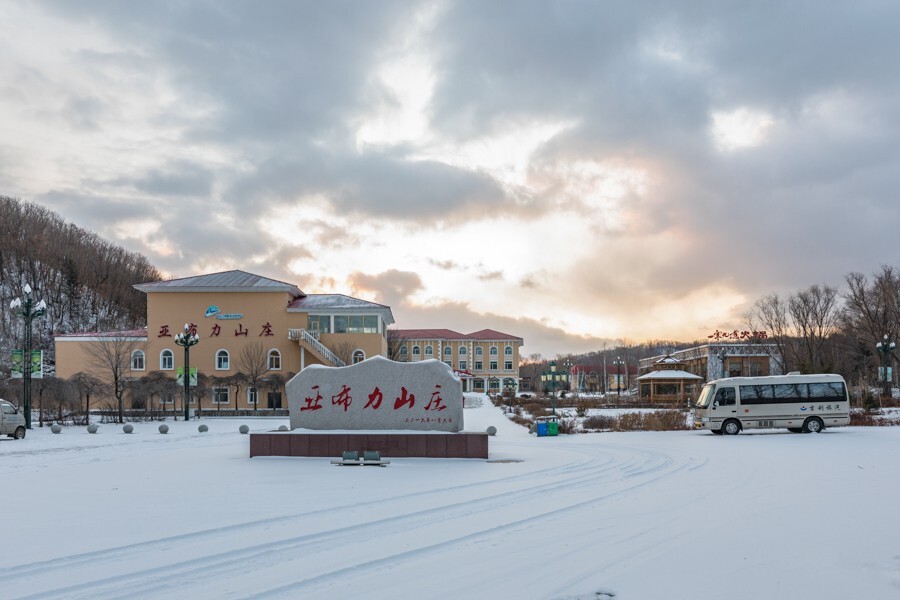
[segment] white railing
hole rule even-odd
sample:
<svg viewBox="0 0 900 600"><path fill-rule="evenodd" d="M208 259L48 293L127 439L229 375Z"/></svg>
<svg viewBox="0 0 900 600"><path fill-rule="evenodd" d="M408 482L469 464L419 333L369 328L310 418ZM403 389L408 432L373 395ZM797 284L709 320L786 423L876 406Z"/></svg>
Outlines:
<svg viewBox="0 0 900 600"><path fill-rule="evenodd" d="M318 332L313 332L303 329L288 329L288 338L293 341L297 341L302 340L315 349L327 359L335 366L346 366L346 363L335 355L332 351L319 341L318 336Z"/></svg>

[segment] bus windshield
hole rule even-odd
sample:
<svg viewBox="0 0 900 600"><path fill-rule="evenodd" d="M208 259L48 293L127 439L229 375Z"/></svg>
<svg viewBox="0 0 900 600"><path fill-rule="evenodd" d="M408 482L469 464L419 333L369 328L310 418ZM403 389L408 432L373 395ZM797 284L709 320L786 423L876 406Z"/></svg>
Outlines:
<svg viewBox="0 0 900 600"><path fill-rule="evenodd" d="M715 391L715 385L709 384L704 386L698 399L695 405L696 408L706 408L710 403L714 395Z"/></svg>

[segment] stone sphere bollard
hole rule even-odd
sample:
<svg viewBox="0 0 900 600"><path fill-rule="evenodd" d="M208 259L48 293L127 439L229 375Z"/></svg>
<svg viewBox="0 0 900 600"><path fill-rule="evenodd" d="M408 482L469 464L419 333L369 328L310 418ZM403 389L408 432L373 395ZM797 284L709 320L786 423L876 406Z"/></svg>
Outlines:
<svg viewBox="0 0 900 600"><path fill-rule="evenodd" d="M133 431L133 426L130 424L125 424L123 427L123 432L127 434L131 434Z"/></svg>
<svg viewBox="0 0 900 600"><path fill-rule="evenodd" d="M202 433L208 431L208 427L206 424L202 424L198 427L198 431Z"/></svg>
<svg viewBox="0 0 900 600"><path fill-rule="evenodd" d="M168 425L164 424L161 424L158 429L160 434L167 434L167 433L169 429Z"/></svg>
<svg viewBox="0 0 900 600"><path fill-rule="evenodd" d="M247 434L249 431L249 427L246 425L241 425L239 428L240 433L243 434Z"/></svg>
<svg viewBox="0 0 900 600"><path fill-rule="evenodd" d="M486 430L486 431L489 436L494 436L496 435L497 431L496 427L492 426L489 426Z"/></svg>
<svg viewBox="0 0 900 600"><path fill-rule="evenodd" d="M57 434L61 433L62 429L62 427L58 424L52 424L51 429L52 433Z"/></svg>
<svg viewBox="0 0 900 600"><path fill-rule="evenodd" d="M278 429L278 431L288 431L288 426L286 425L280 425Z"/></svg>
<svg viewBox="0 0 900 600"><path fill-rule="evenodd" d="M98 430L98 426L92 423L88 425L87 429L88 433L92 434L96 434Z"/></svg>

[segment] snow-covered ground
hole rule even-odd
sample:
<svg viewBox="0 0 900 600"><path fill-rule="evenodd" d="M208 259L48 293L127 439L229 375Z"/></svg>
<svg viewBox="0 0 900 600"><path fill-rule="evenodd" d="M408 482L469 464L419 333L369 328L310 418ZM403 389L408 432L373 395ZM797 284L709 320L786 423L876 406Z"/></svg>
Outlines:
<svg viewBox="0 0 900 600"><path fill-rule="evenodd" d="M497 426L488 460L394 458L388 467L336 467L326 458L248 458L249 438L237 432L243 422L256 431L275 429L288 419L203 419L211 431L199 434L196 421L171 423L168 436L157 433L158 423L138 423L130 436L114 425L103 425L95 436L73 426L54 436L48 428L32 430L24 440L0 439L0 480L3 512L0 557L0 598L478 598L592 599L596 598L637 599L900 599L900 459L900 427L834 429L815 436L768 430L730 437L692 431L594 434L536 438L505 419L498 408L477 400L465 413L467 431Z"/></svg>

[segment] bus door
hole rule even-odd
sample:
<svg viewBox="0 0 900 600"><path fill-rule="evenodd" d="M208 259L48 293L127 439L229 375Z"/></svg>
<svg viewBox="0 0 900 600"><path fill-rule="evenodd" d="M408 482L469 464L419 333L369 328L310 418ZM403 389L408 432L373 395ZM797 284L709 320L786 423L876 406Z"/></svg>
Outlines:
<svg viewBox="0 0 900 600"><path fill-rule="evenodd" d="M713 420L722 421L737 414L735 387L722 387L717 390L710 413Z"/></svg>

